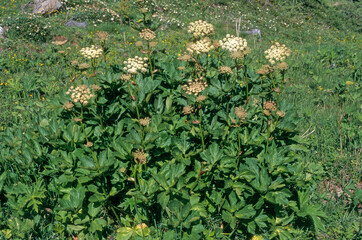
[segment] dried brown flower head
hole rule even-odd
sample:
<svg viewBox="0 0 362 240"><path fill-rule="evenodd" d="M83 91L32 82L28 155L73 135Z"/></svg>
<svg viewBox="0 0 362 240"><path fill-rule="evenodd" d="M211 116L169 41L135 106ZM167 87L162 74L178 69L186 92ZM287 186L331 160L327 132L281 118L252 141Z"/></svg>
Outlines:
<svg viewBox="0 0 362 240"><path fill-rule="evenodd" d="M258 74L265 75L263 74L268 74L274 71L273 67L269 65L262 65L258 71Z"/></svg>
<svg viewBox="0 0 362 240"><path fill-rule="evenodd" d="M97 91L101 90L101 87L95 84L92 84L91 87L91 89L95 90L93 91Z"/></svg>
<svg viewBox="0 0 362 240"><path fill-rule="evenodd" d="M139 34L140 38L147 40L147 41L152 40L157 37L156 36L156 35L152 30L148 29L143 29Z"/></svg>
<svg viewBox="0 0 362 240"><path fill-rule="evenodd" d="M144 44L143 43L142 41L137 41L135 44L135 46L140 47Z"/></svg>
<svg viewBox="0 0 362 240"><path fill-rule="evenodd" d="M176 69L180 70L184 70L186 68L183 66L181 66Z"/></svg>
<svg viewBox="0 0 362 240"><path fill-rule="evenodd" d="M150 42L149 44L150 48L151 46L152 48L157 46L157 42Z"/></svg>
<svg viewBox="0 0 362 240"><path fill-rule="evenodd" d="M143 118L139 120L141 125L144 126L148 126L151 122L151 118L147 117L146 117L144 118Z"/></svg>
<svg viewBox="0 0 362 240"><path fill-rule="evenodd" d="M243 123L245 120L247 115L247 111L242 107L235 107L234 110L236 115L239 119L240 123Z"/></svg>
<svg viewBox="0 0 362 240"><path fill-rule="evenodd" d="M72 62L71 60L71 65L74 66L76 66L79 62L77 60L73 60Z"/></svg>
<svg viewBox="0 0 362 240"><path fill-rule="evenodd" d="M85 144L84 145L84 146L89 148L93 146L93 143L89 141Z"/></svg>
<svg viewBox="0 0 362 240"><path fill-rule="evenodd" d="M185 54L187 55L183 55L179 57L178 56L178 60L186 62L190 60L192 57L191 55Z"/></svg>
<svg viewBox="0 0 362 240"><path fill-rule="evenodd" d="M251 49L249 47L245 47L245 49L244 50L240 50L235 52L231 52L230 57L233 59L242 59L251 52Z"/></svg>
<svg viewBox="0 0 362 240"><path fill-rule="evenodd" d="M276 112L277 115L282 118L285 116L285 112L280 110Z"/></svg>
<svg viewBox="0 0 362 240"><path fill-rule="evenodd" d="M193 107L189 105L188 105L184 107L183 108L182 112L184 115L188 115L192 113L193 111Z"/></svg>
<svg viewBox="0 0 362 240"><path fill-rule="evenodd" d="M80 70L88 69L90 66L88 63L81 63L83 64L79 64L78 67Z"/></svg>
<svg viewBox="0 0 362 240"><path fill-rule="evenodd" d="M129 81L131 79L132 75L130 74L124 74L120 76L120 79L124 81Z"/></svg>
<svg viewBox="0 0 362 240"><path fill-rule="evenodd" d="M68 39L63 36L54 36L53 39L52 43L55 45L59 45L57 46L64 45L66 42L67 44Z"/></svg>
<svg viewBox="0 0 362 240"><path fill-rule="evenodd" d="M70 111L74 106L75 105L71 102L67 102L63 104L63 109Z"/></svg>
<svg viewBox="0 0 362 240"><path fill-rule="evenodd" d="M198 120L193 120L192 123L193 124L198 125L196 124L200 124L200 121Z"/></svg>
<svg viewBox="0 0 362 240"><path fill-rule="evenodd" d="M146 155L143 150L141 150L137 149L133 154L134 158L134 160L136 163L145 164L147 161Z"/></svg>
<svg viewBox="0 0 362 240"><path fill-rule="evenodd" d="M109 35L108 33L104 31L101 31L97 33L98 38L102 41L106 41L108 39Z"/></svg>
<svg viewBox="0 0 362 240"><path fill-rule="evenodd" d="M213 41L213 45L215 49L220 47L220 45L218 41L214 40Z"/></svg>
<svg viewBox="0 0 362 240"><path fill-rule="evenodd" d="M271 115L271 111L267 110L263 110L263 112L266 116L270 116Z"/></svg>
<svg viewBox="0 0 362 240"><path fill-rule="evenodd" d="M218 71L222 74L228 75L233 74L232 69L230 67L226 66L220 66L218 69Z"/></svg>
<svg viewBox="0 0 362 240"><path fill-rule="evenodd" d="M203 95L199 95L198 97L197 95L196 102L202 102L206 100L207 98L207 97Z"/></svg>
<svg viewBox="0 0 362 240"><path fill-rule="evenodd" d="M80 118L73 118L73 121L78 122L82 122L82 119Z"/></svg>
<svg viewBox="0 0 362 240"><path fill-rule="evenodd" d="M277 111L277 107L275 102L271 101L266 101L268 102L264 102L263 106L263 110L271 111L275 111L273 112Z"/></svg>
<svg viewBox="0 0 362 240"><path fill-rule="evenodd" d="M182 86L183 90L188 94L192 94L196 96L204 90L208 85L203 79L203 77L201 77L194 80L188 80L188 83Z"/></svg>
<svg viewBox="0 0 362 240"><path fill-rule="evenodd" d="M81 103L83 105L87 105L92 97L93 97L93 93L92 95L90 88L86 85L81 85L75 88L72 86L66 93L66 94L71 96L72 100L76 103L77 102Z"/></svg>
<svg viewBox="0 0 362 240"><path fill-rule="evenodd" d="M289 67L287 63L286 62L282 62L278 64L277 65L277 69L281 70L284 71L282 70L287 70Z"/></svg>

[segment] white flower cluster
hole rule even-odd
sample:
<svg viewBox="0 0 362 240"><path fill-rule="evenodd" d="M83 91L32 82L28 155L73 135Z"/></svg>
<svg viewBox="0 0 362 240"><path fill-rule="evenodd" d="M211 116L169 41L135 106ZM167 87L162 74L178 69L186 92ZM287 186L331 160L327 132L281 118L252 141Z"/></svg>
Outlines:
<svg viewBox="0 0 362 240"><path fill-rule="evenodd" d="M232 36L234 35L227 34L225 39L219 41L219 43L222 48L227 50L231 52L243 51L246 50L247 46L247 40L239 37Z"/></svg>
<svg viewBox="0 0 362 240"><path fill-rule="evenodd" d="M198 41L194 43L191 43L187 49L190 53L194 53L198 54L205 53L209 52L211 49L214 49L214 46L209 38L205 38L203 39Z"/></svg>
<svg viewBox="0 0 362 240"><path fill-rule="evenodd" d="M72 85L70 88L66 93L68 95L70 95L73 101L73 102L77 103L78 102L84 105L88 104L90 100L94 95L91 92L90 88L86 85L81 85L75 88Z"/></svg>
<svg viewBox="0 0 362 240"><path fill-rule="evenodd" d="M127 66L123 68L127 73L132 74L137 74L137 72L146 72L147 70L148 64L146 63L147 59L146 57L144 58L136 56L133 58L129 58L123 63Z"/></svg>
<svg viewBox="0 0 362 240"><path fill-rule="evenodd" d="M291 50L287 48L285 44L281 45L277 42L275 44L271 46L271 48L266 51L265 50L266 57L272 65L279 61L283 61L286 57L290 55L292 52Z"/></svg>
<svg viewBox="0 0 362 240"><path fill-rule="evenodd" d="M91 47L86 47L81 49L80 52L83 56L90 59L95 58L97 58L102 55L103 50L102 49L97 47L97 46L92 45Z"/></svg>
<svg viewBox="0 0 362 240"><path fill-rule="evenodd" d="M202 20L198 20L198 21L193 22L192 21L188 27L188 33L192 33L194 37L201 37L209 35L215 32L212 24L208 23L207 22Z"/></svg>

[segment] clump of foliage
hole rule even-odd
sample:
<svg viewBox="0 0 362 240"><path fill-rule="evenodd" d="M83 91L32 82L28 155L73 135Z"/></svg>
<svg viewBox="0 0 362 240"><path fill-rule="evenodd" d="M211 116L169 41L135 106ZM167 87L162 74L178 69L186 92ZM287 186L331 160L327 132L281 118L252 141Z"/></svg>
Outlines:
<svg viewBox="0 0 362 240"><path fill-rule="evenodd" d="M45 19L41 18L41 16L35 15L22 15L16 17L7 19L4 24L8 29L7 34L9 38L16 39L22 39L34 41L45 42L51 38L51 26L49 22Z"/></svg>
<svg viewBox="0 0 362 240"><path fill-rule="evenodd" d="M52 100L48 107L52 110L33 118L32 123L21 129L9 130L0 133L0 170L0 220L1 233L7 238L51 237L64 238L77 237L81 239L104 239L116 232L116 239L233 239L237 238L270 239L293 239L304 230L317 231L323 228L322 220L325 216L318 206L310 204L309 190L321 172L320 165L309 163L301 151L305 149L295 129L299 119L293 107L281 98L286 82L285 75L289 65L278 54L287 50L283 44L283 50L273 51L273 65L265 65L257 72L251 68L248 58L251 49L247 47L233 53L221 48L218 42L211 39L194 39L187 46L188 54L179 57L155 51L157 42L151 42L154 35L147 29L149 37L142 39L142 52L125 62L117 71L107 63L106 50L88 60L92 68L92 74L75 81ZM247 42L241 38L234 38L232 42L242 41L244 47Z"/></svg>

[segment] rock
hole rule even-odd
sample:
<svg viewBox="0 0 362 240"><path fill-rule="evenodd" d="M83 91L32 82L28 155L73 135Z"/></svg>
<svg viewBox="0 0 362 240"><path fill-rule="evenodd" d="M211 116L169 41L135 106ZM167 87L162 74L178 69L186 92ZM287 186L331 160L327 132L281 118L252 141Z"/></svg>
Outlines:
<svg viewBox="0 0 362 240"><path fill-rule="evenodd" d="M74 27L83 27L83 28L87 27L87 23L85 22L78 22L71 20L68 21L68 22L64 24L65 26Z"/></svg>
<svg viewBox="0 0 362 240"><path fill-rule="evenodd" d="M34 2L33 13L42 14L50 14L55 12L61 8L62 6L62 4L57 0L34 0Z"/></svg>

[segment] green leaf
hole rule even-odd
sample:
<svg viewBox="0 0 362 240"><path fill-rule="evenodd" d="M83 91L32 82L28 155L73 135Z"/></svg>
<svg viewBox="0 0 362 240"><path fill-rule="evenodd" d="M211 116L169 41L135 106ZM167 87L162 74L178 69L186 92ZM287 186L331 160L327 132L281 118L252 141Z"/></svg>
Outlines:
<svg viewBox="0 0 362 240"><path fill-rule="evenodd" d="M156 111L156 113L160 114L162 113L164 108L164 104L163 99L161 95L157 95L159 96L155 99L154 106L154 107Z"/></svg>
<svg viewBox="0 0 362 240"><path fill-rule="evenodd" d="M234 228L236 224L236 218L229 212L224 210L222 213L222 219L227 223L229 223L232 228Z"/></svg>
<svg viewBox="0 0 362 240"><path fill-rule="evenodd" d="M77 189L72 188L71 192L70 190L70 195L69 199L74 208L76 208L78 209L82 207L82 204L85 197L85 188L83 187L81 187Z"/></svg>
<svg viewBox="0 0 362 240"><path fill-rule="evenodd" d="M90 203L88 206L88 214L93 218L99 213L101 208L100 206L96 207L95 208L95 203Z"/></svg>
<svg viewBox="0 0 362 240"><path fill-rule="evenodd" d="M244 219L249 219L253 217L256 213L256 212L252 205L251 204L244 207L244 208L236 212L235 215L237 218Z"/></svg>
<svg viewBox="0 0 362 240"><path fill-rule="evenodd" d="M170 199L169 195L165 192L161 192L161 193L157 195L157 201L161 206L162 208L166 208L167 205Z"/></svg>
<svg viewBox="0 0 362 240"><path fill-rule="evenodd" d="M133 229L129 227L122 227L118 229L117 230L117 235L116 239L119 240L127 240L131 238L133 234Z"/></svg>
<svg viewBox="0 0 362 240"><path fill-rule="evenodd" d="M222 151L220 151L218 144L214 142L214 143L211 144L208 149L200 154L201 158L207 162L208 164L213 165L223 157L224 155Z"/></svg>
<svg viewBox="0 0 362 240"><path fill-rule="evenodd" d="M299 208L297 211L297 216L301 217L305 217L309 216L312 220L315 230L317 231L320 229L324 231L325 231L325 228L323 222L322 224L322 219L327 217L325 213L321 210L320 211L320 206L314 205L309 204L309 191L303 191L305 192L298 191Z"/></svg>
<svg viewBox="0 0 362 240"><path fill-rule="evenodd" d="M102 231L103 229L107 224L107 223L104 219L98 218L95 219L95 220L91 222L90 226L90 230L91 232Z"/></svg>
<svg viewBox="0 0 362 240"><path fill-rule="evenodd" d="M173 100L173 95L171 95L167 97L166 100L166 106L164 114L166 114L170 112L172 106Z"/></svg>
<svg viewBox="0 0 362 240"><path fill-rule="evenodd" d="M73 225L67 225L67 228L71 230L72 231L77 231L77 232L82 230L86 228L85 226Z"/></svg>

